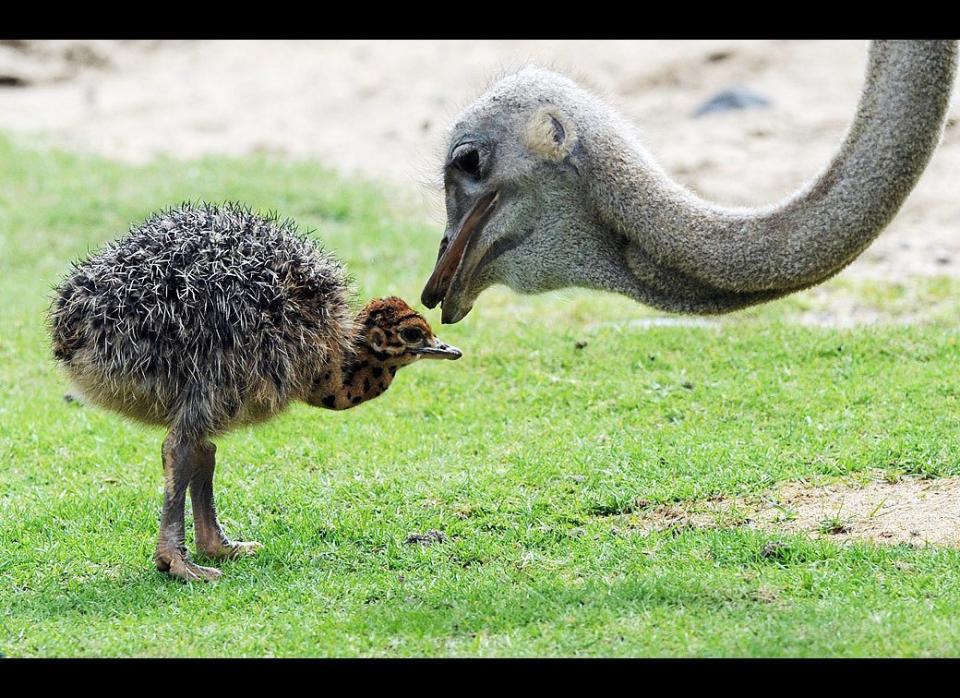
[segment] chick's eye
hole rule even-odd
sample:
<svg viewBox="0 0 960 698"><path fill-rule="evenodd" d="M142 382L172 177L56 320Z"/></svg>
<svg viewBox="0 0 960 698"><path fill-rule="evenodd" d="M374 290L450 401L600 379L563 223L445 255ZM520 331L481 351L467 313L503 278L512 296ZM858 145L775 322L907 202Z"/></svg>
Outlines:
<svg viewBox="0 0 960 698"><path fill-rule="evenodd" d="M407 342L416 342L422 339L423 334L420 330L411 328L406 329L402 330L401 335L402 339Z"/></svg>
<svg viewBox="0 0 960 698"><path fill-rule="evenodd" d="M453 166L473 178L480 178L481 172L480 163L481 163L479 150L473 148L465 148L456 154L453 160Z"/></svg>

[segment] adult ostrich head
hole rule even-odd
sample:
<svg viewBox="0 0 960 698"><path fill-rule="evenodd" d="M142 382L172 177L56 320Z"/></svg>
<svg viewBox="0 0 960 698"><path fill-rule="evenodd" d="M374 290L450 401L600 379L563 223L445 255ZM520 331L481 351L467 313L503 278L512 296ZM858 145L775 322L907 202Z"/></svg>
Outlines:
<svg viewBox="0 0 960 698"><path fill-rule="evenodd" d="M777 205L754 209L721 207L701 199L668 177L644 149L635 129L609 106L564 76L530 66L500 80L457 118L450 130L444 171L447 223L435 269L422 292L422 302L429 308L442 301L444 324L462 320L484 288L502 282L523 294L575 286L618 292L661 309L680 312L722 313L785 295L830 278L857 257L890 221L922 173L941 136L957 61L955 41L884 41L871 44L866 80L855 118L840 149L822 173Z"/></svg>
<svg viewBox="0 0 960 698"><path fill-rule="evenodd" d="M531 66L503 79L461 115L451 130L444 171L447 223L436 268L421 297L429 308L443 300L443 323L457 322L469 311L480 292L494 283L505 283L519 292L533 293L563 286L570 282L566 251L588 224L590 204L581 177L579 157L583 152L574 115L576 105L589 96L564 76Z"/></svg>

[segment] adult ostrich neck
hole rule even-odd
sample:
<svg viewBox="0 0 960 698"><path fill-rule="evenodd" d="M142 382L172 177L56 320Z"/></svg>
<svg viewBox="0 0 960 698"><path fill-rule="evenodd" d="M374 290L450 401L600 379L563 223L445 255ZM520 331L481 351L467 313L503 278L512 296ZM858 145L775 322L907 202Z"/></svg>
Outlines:
<svg viewBox="0 0 960 698"><path fill-rule="evenodd" d="M680 274L684 281L671 290L688 298L676 298L672 304L693 311L716 312L769 299L821 282L841 270L869 245L896 213L922 173L940 139L956 68L958 44L954 41L876 41L870 47L866 84L853 122L837 155L823 172L782 203L759 209L729 209L705 202L669 178L655 164L619 117L613 117L598 103L580 104L583 179L600 221L628 241L627 259L635 274L664 277L664 271Z"/></svg>

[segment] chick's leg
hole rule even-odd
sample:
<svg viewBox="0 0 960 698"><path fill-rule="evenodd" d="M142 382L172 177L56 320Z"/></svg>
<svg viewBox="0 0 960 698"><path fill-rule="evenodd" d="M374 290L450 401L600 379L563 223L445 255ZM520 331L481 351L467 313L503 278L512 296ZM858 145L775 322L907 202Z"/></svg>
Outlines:
<svg viewBox="0 0 960 698"><path fill-rule="evenodd" d="M155 556L155 563L158 570L185 581L213 580L220 576L220 571L213 568L199 566L190 561L185 545L184 518L184 508L186 492L196 465L196 460L193 456L194 446L181 440L175 432L171 431L163 442L162 454L165 477L164 502Z"/></svg>
<svg viewBox="0 0 960 698"><path fill-rule="evenodd" d="M190 493L193 509L197 549L200 554L213 558L232 558L254 554L263 546L257 542L232 541L227 538L220 525L217 518L213 489L216 446L209 442L204 442L196 447L194 452L196 465L190 483Z"/></svg>

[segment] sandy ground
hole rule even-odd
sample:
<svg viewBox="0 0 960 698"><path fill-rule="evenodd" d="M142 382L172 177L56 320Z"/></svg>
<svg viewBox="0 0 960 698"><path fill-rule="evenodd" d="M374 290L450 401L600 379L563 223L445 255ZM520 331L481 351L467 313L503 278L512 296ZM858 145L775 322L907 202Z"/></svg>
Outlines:
<svg viewBox="0 0 960 698"><path fill-rule="evenodd" d="M932 479L904 477L892 482L877 478L867 482L839 482L824 486L814 486L804 483L789 483L759 498L734 498L690 503L685 505L659 505L628 516L627 531L644 532L682 528L717 528L745 526L762 530L806 534L838 541L868 541L885 544L960 546L960 478L951 477Z"/></svg>
<svg viewBox="0 0 960 698"><path fill-rule="evenodd" d="M160 153L185 159L211 153L267 153L278 157L315 158L337 169L394 182L438 228L442 221L439 170L444 131L451 118L501 72L531 61L563 70L605 95L644 130L649 148L674 176L704 195L722 203L741 205L770 203L789 192L822 167L842 137L855 107L866 59L866 43L859 41L342 41L296 42L234 41L7 41L0 43L0 129L38 135L52 143L138 163ZM955 178L960 169L960 103L955 97L944 141L920 183L893 224L845 274L901 281L913 275L960 275L960 211ZM719 90L743 85L771 101L771 107L692 117L694 110Z"/></svg>

